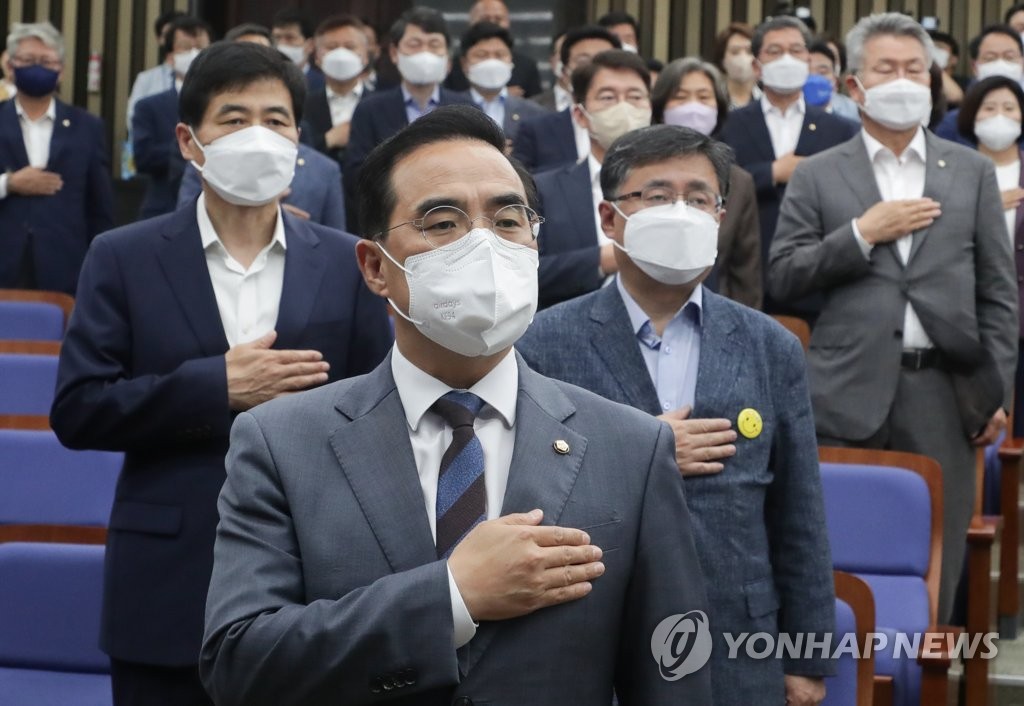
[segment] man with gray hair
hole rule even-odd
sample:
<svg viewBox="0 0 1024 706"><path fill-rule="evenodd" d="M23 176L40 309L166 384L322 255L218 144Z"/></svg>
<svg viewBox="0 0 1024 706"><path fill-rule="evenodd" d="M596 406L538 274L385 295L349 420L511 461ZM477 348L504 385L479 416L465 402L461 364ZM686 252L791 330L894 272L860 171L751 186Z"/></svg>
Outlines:
<svg viewBox="0 0 1024 706"><path fill-rule="evenodd" d="M930 69L933 59L933 41L915 21L897 12L864 17L846 37L851 74L846 79L850 95L862 109L863 130L851 140L807 161L796 170L783 202L771 257L769 287L774 297L788 301L814 293L824 295L824 306L812 334L808 359L813 408L820 443L924 453L939 460L943 473L943 549L938 621L948 622L964 556L964 544L975 495L975 449L993 442L1005 425L1012 394L1017 351L1017 290L993 163L971 150L938 138L922 128L931 113Z"/></svg>
<svg viewBox="0 0 1024 706"><path fill-rule="evenodd" d="M100 119L57 99L56 93L64 65L64 42L58 30L48 22L29 24L15 23L7 40L8 61L3 70L13 77L18 91L13 99L0 103L0 223L4 223L4 246L0 250L0 288L34 288L74 293L81 264L90 241L99 233L113 226L113 197L104 126Z"/></svg>
<svg viewBox="0 0 1024 706"><path fill-rule="evenodd" d="M659 125L629 132L611 145L601 167L600 181L605 200L600 205L601 227L614 244L619 273L612 284L540 312L516 347L532 369L652 414L671 425L710 606L709 622L713 643L710 663L714 706L761 704L814 705L825 696L823 677L835 671L831 660L811 658L753 660L741 651L732 658L724 633L833 633L835 596L802 348L795 338L767 316L715 294L701 284L716 260L717 234L733 159L729 148L689 128Z"/></svg>

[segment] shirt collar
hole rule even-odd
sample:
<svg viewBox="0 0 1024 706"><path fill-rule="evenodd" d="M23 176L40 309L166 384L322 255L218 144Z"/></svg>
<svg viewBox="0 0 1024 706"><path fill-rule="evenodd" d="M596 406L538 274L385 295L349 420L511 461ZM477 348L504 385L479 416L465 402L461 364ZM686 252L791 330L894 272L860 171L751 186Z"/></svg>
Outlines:
<svg viewBox="0 0 1024 706"><path fill-rule="evenodd" d="M806 104L802 95L792 104L787 108L785 113L771 103L766 95L762 94L760 99L762 110L764 114L774 113L784 117L788 117L795 114L804 115L806 112Z"/></svg>
<svg viewBox="0 0 1024 706"><path fill-rule="evenodd" d="M397 344L392 347L392 372L410 430L417 430L423 416L438 398L454 389L450 386L418 368L403 355ZM519 372L516 357L511 349L502 360L486 375L469 389L501 416L507 428L511 428L515 422Z"/></svg>
<svg viewBox="0 0 1024 706"><path fill-rule="evenodd" d="M903 164L909 157L914 156L922 163L926 163L926 141L923 128L919 127L908 146L901 155L896 158ZM868 133L866 129L862 128L861 133L869 159L869 161L873 163L880 152L885 151L892 155L892 152L879 141Z"/></svg>
<svg viewBox="0 0 1024 706"><path fill-rule="evenodd" d="M359 80L348 94L344 95L337 93L328 85L325 86L326 90L326 96L329 102L336 99L356 98L357 100L361 98L364 91L364 83Z"/></svg>
<svg viewBox="0 0 1024 706"><path fill-rule="evenodd" d="M212 246L218 245L223 249L223 244L216 232L205 206L205 193L200 193L197 202L197 219L203 250L207 250ZM278 204L276 224L270 246L278 245L282 251L287 250L285 231L280 207Z"/></svg>
<svg viewBox="0 0 1024 706"><path fill-rule="evenodd" d="M471 86L469 91L473 101L477 106L481 106L487 103L500 103L504 105L507 100L508 92L507 87L503 87L497 96L493 99L489 101L484 98L476 89Z"/></svg>
<svg viewBox="0 0 1024 706"><path fill-rule="evenodd" d="M616 285L626 307L635 335L640 336L643 331L650 323L650 318L625 288L620 276L616 276ZM673 321L684 316L688 308L695 311L695 321L698 327L702 324L702 285L696 286L688 299L673 317Z"/></svg>
<svg viewBox="0 0 1024 706"><path fill-rule="evenodd" d="M600 180L601 164L597 161L592 152L587 155L586 159L588 164L590 175L592 185L598 185Z"/></svg>
<svg viewBox="0 0 1024 706"><path fill-rule="evenodd" d="M400 86L401 93L403 97L403 103L407 106L412 105L418 108L418 105L403 83L401 83ZM439 105L440 97L440 88L439 84L435 84L429 100L427 104Z"/></svg>
<svg viewBox="0 0 1024 706"><path fill-rule="evenodd" d="M38 122L44 118L49 119L52 123L56 118L56 101L52 96L50 102L43 116L42 116L34 122ZM19 101L15 100L14 102L17 115L27 121L33 122L25 113L24 110Z"/></svg>

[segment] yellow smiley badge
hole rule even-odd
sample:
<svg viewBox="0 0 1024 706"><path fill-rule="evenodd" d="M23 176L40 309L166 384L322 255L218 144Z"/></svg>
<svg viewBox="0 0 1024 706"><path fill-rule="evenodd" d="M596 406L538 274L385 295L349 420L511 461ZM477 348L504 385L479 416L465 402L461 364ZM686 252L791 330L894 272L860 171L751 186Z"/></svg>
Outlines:
<svg viewBox="0 0 1024 706"><path fill-rule="evenodd" d="M746 408L740 412L737 420L739 432L748 439L753 439L759 436L763 428L763 422L759 413L754 408Z"/></svg>

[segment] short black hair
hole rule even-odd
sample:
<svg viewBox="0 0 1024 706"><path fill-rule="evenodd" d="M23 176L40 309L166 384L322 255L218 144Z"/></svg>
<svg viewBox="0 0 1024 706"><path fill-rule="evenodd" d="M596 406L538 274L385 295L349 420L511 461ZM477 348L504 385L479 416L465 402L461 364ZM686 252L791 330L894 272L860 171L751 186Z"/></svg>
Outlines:
<svg viewBox="0 0 1024 706"><path fill-rule="evenodd" d="M362 167L356 188L361 235L369 240L385 232L397 202L397 196L392 185L392 174L396 164L417 149L440 142L458 140L474 140L486 143L505 156L506 141L503 131L492 119L475 107L464 105L441 106L421 117L379 145L369 154ZM506 156L522 181L528 205L536 210L538 202L535 184L527 170L514 158Z"/></svg>
<svg viewBox="0 0 1024 706"><path fill-rule="evenodd" d="M611 43L613 48L618 49L622 48L621 41L607 29L596 25L590 25L570 29L565 34L565 38L560 49L560 59L563 65L568 64L571 49L575 44L588 39L602 39Z"/></svg>
<svg viewBox="0 0 1024 706"><path fill-rule="evenodd" d="M272 28L282 27L294 24L298 25L305 40L313 37L314 26L311 18L307 14L296 8L287 7L280 10L274 14L271 24Z"/></svg>
<svg viewBox="0 0 1024 706"><path fill-rule="evenodd" d="M292 110L296 126L301 122L306 93L306 84L301 70L276 49L249 42L234 42L220 41L203 50L193 62L186 76L179 95L179 115L182 122L194 127L200 124L213 97L227 91L240 89L262 80L279 80L284 84L292 99Z"/></svg>
<svg viewBox="0 0 1024 706"><path fill-rule="evenodd" d="M639 36L640 30L637 20L633 16L626 12L620 11L613 11L605 14L598 20L597 24L602 27L608 28L622 24L627 24L631 25L635 33Z"/></svg>
<svg viewBox="0 0 1024 706"><path fill-rule="evenodd" d="M1002 34L1013 39L1019 49L1024 53L1024 44L1020 35L1007 25L1001 24L996 24L985 27L980 34L971 40L968 46L970 59L975 61L979 58L981 44L987 36L994 34Z"/></svg>
<svg viewBox="0 0 1024 706"><path fill-rule="evenodd" d="M589 63L576 69L572 74L571 78L574 102L583 103L597 73L602 69L629 71L633 71L650 91L650 74L647 68L645 60L636 54L620 49L609 49L596 54Z"/></svg>
<svg viewBox="0 0 1024 706"><path fill-rule="evenodd" d="M1019 12L1024 11L1024 2L1019 2L1014 4L1005 12L1004 17L1004 24L1009 24L1013 16L1014 15Z"/></svg>
<svg viewBox="0 0 1024 706"><path fill-rule="evenodd" d="M186 16L186 13L179 10L168 10L158 15L154 22L153 28L155 36L160 39L161 35L161 31L164 27L172 22L177 18Z"/></svg>
<svg viewBox="0 0 1024 706"><path fill-rule="evenodd" d="M839 68L839 61L829 44L824 41L818 40L814 40L808 47L808 54L821 54L828 57L832 63L834 68Z"/></svg>
<svg viewBox="0 0 1024 706"><path fill-rule="evenodd" d="M765 37L767 33L791 28L800 31L806 45L811 44L812 36L806 24L795 16L781 15L769 18L756 27L751 38L751 49L753 56L757 58L763 45Z"/></svg>
<svg viewBox="0 0 1024 706"><path fill-rule="evenodd" d="M460 42L460 56L465 57L469 50L478 43L491 39L499 39L512 51L514 47L514 41L510 32L506 29L496 24L485 21L481 21L475 25L471 25L463 35Z"/></svg>
<svg viewBox="0 0 1024 706"><path fill-rule="evenodd" d="M438 33L444 36L446 46L450 48L451 42L449 27L442 13L430 7L421 6L405 11L392 25L390 31L391 45L397 47L404 35L408 25L413 25L418 27L428 34Z"/></svg>
<svg viewBox="0 0 1024 706"><path fill-rule="evenodd" d="M180 31L189 36L194 38L204 31L212 42L214 35L211 26L206 22L198 18L186 15L182 15L172 21L168 30L162 47L162 51L165 56L173 52L175 34Z"/></svg>
<svg viewBox="0 0 1024 706"><path fill-rule="evenodd" d="M619 196L618 192L631 170L679 157L701 154L710 160L717 177L721 194L724 199L728 192L730 171L734 161L734 154L729 146L689 128L671 125L660 124L630 131L617 139L609 148L602 163L600 175L600 182L604 198L610 201Z"/></svg>
<svg viewBox="0 0 1024 706"><path fill-rule="evenodd" d="M664 70L665 63L658 59L654 58L649 58L644 61L648 70L652 74L656 72L660 74L660 72Z"/></svg>
<svg viewBox="0 0 1024 706"><path fill-rule="evenodd" d="M928 33L934 43L943 43L949 45L951 49L951 55L954 56L959 57L960 53L959 43L957 41L951 34L936 30L929 30Z"/></svg>
<svg viewBox="0 0 1024 706"><path fill-rule="evenodd" d="M957 121L957 128L960 135L974 144L978 143L974 128L978 112L986 96L993 91L1003 88L1007 88L1014 94L1023 115L1024 113L1024 91L1017 81L1003 76L991 76L976 83L967 91L960 106Z"/></svg>
<svg viewBox="0 0 1024 706"><path fill-rule="evenodd" d="M356 16L349 14L335 14L324 19L315 29L315 37L319 37L328 32L345 27L350 27L362 32L369 26Z"/></svg>
<svg viewBox="0 0 1024 706"><path fill-rule="evenodd" d="M257 35L265 38L272 46L273 42L271 32L266 26L255 23L244 23L231 28L224 36L225 41L237 41L240 37L248 35Z"/></svg>

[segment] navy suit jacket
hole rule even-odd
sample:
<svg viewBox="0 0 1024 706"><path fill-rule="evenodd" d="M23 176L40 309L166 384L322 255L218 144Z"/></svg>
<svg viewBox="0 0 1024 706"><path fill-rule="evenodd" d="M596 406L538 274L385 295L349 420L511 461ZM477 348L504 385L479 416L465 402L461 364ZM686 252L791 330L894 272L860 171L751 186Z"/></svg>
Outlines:
<svg viewBox="0 0 1024 706"><path fill-rule="evenodd" d="M114 230L95 240L85 260L74 312L62 348L51 425L66 447L125 451L125 459L109 524L101 634L102 648L113 657L142 663L175 666L197 664L217 520L216 500L225 476L224 464L229 430L235 416L228 404L225 357L228 347L199 234L194 203L172 213ZM330 379L337 380L372 370L388 352L392 339L383 301L366 290L355 260L355 237L285 215L287 250L275 349L317 349L330 364Z"/></svg>
<svg viewBox="0 0 1024 706"><path fill-rule="evenodd" d="M578 161L575 135L570 108L557 113L549 113L526 120L520 125L513 147L513 155L533 173Z"/></svg>
<svg viewBox="0 0 1024 706"><path fill-rule="evenodd" d="M528 55L518 52L512 52L513 71L508 85L522 87L524 97L528 98L541 92L543 88L538 67L536 61ZM453 61L451 70L443 85L450 90L461 91L469 91L470 83L463 72L460 61Z"/></svg>
<svg viewBox="0 0 1024 706"><path fill-rule="evenodd" d="M178 122L178 92L174 88L145 98L136 103L133 115L132 130L134 157L137 171L148 177L147 188L140 211L140 218L147 218L171 212L177 208L177 197L185 166L176 140L175 129Z"/></svg>
<svg viewBox="0 0 1024 706"><path fill-rule="evenodd" d="M290 188L290 194L281 202L292 205L309 213L312 222L340 230L345 230L345 204L342 176L338 164L307 145L299 143L295 173ZM202 190L202 184L199 172L193 165L188 164L177 197L177 208L193 202Z"/></svg>
<svg viewBox="0 0 1024 706"><path fill-rule="evenodd" d="M359 233L358 215L356 207L355 189L363 163L373 148L405 127L409 124L401 88L397 86L388 90L376 91L358 104L352 118L349 142L345 157L346 191L348 206L348 229L354 233ZM458 104L474 105L468 94L450 91L442 87L438 90L440 106Z"/></svg>
<svg viewBox="0 0 1024 706"><path fill-rule="evenodd" d="M592 190L588 160L542 172L535 177L541 214L545 219L539 230L538 241L540 258L539 273L539 307L543 308L597 289L603 281L599 271L600 251L594 213Z"/></svg>
<svg viewBox="0 0 1024 706"><path fill-rule="evenodd" d="M738 434L736 455L725 461L722 473L687 477L683 481L707 588L714 645L711 660L714 706L784 703L783 673L822 677L835 671L832 662L818 659L750 660L741 649L739 659L730 659L722 632L825 633L834 632L834 592L817 457L817 446L802 348L796 339L771 318L704 289L699 358L693 418L728 418L735 424L741 411L750 407L760 413L764 428L752 439ZM618 287L613 285L539 313L515 347L534 370L656 415L663 412Z"/></svg>
<svg viewBox="0 0 1024 706"><path fill-rule="evenodd" d="M761 233L762 265L762 282L767 283L768 254L777 223L780 205L785 194L786 184L773 184L771 172L772 163L776 158L760 101L753 101L745 107L730 112L719 138L734 150L737 164L752 175L756 189ZM860 125L849 120L827 113L823 109L808 105L795 152L799 156L810 156L847 141L860 131Z"/></svg>
<svg viewBox="0 0 1024 706"><path fill-rule="evenodd" d="M976 149L977 145L961 135L959 132L957 124L959 113L959 109L955 109L946 113L934 131L936 135L945 139Z"/></svg>
<svg viewBox="0 0 1024 706"><path fill-rule="evenodd" d="M302 142L311 146L323 154L333 159L341 166L345 153L345 148L327 149L325 134L334 127L326 94L325 86L321 86L319 90L309 91L304 105L301 138ZM364 87L360 102L374 93L370 90Z"/></svg>
<svg viewBox="0 0 1024 706"><path fill-rule="evenodd" d="M59 174L63 182L62 188L53 196L26 196L9 193L0 203L0 231L3 245L0 249L0 289L18 286L27 247L31 249L32 275L38 288L74 294L83 259L90 242L96 235L113 226L113 192L104 126L100 118L55 99L55 118L46 169ZM17 171L29 165L14 98L0 103L0 173Z"/></svg>

